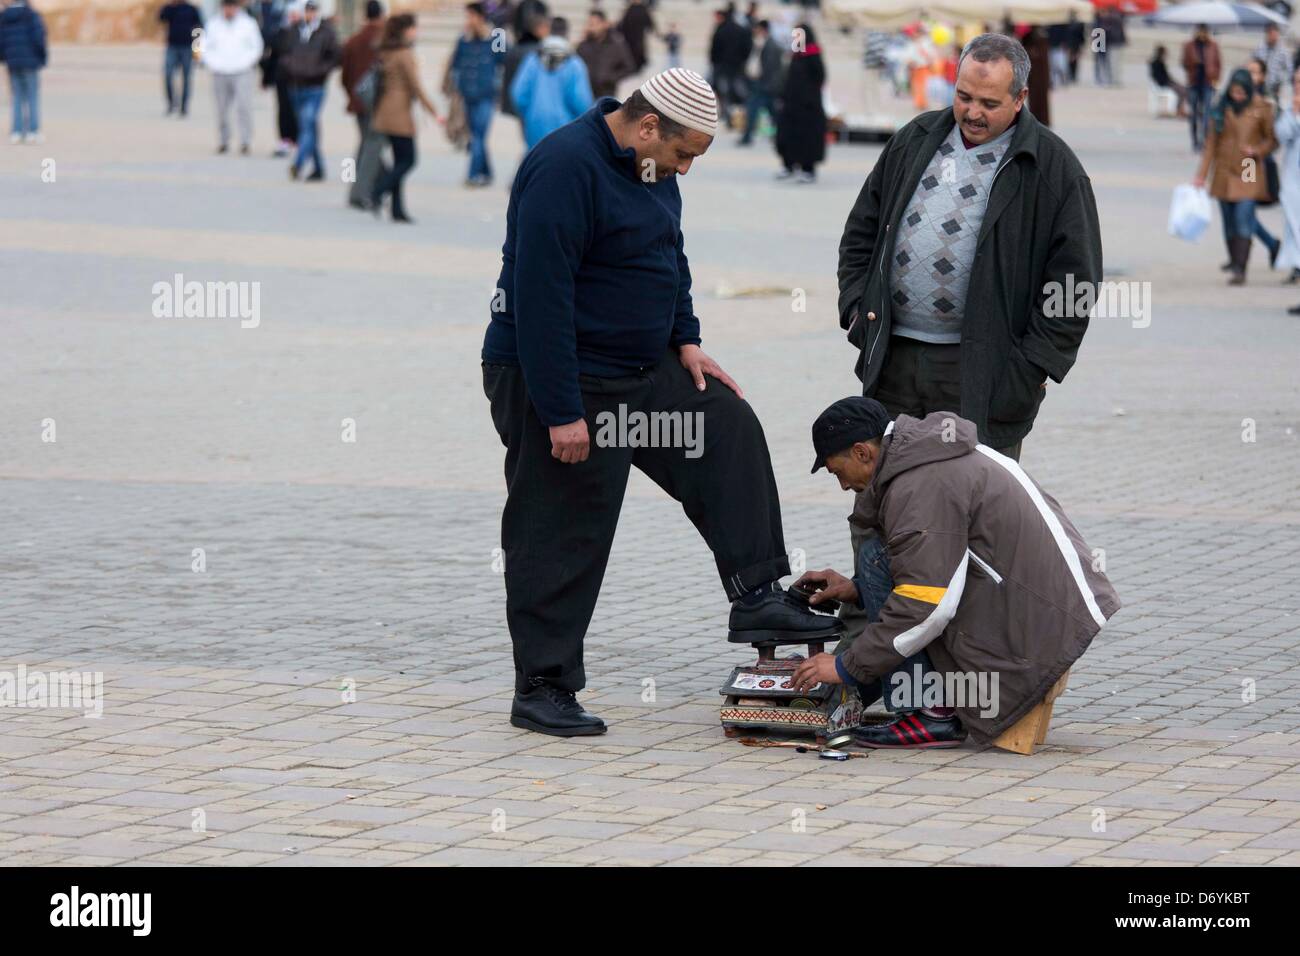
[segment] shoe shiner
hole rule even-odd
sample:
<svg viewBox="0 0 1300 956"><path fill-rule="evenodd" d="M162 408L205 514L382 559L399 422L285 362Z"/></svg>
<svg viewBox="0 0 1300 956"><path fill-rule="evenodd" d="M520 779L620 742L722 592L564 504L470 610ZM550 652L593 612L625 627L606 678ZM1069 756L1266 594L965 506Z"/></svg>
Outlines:
<svg viewBox="0 0 1300 956"><path fill-rule="evenodd" d="M825 683L854 683L866 704L883 697L891 709L909 711L891 723L861 726L854 733L854 744L869 748L926 748L959 746L969 733L978 743L994 740L1036 704L1081 655L1121 604L1093 553L1058 504L1011 459L977 442L975 425L953 413L935 412L922 419L900 414L894 421L875 399L851 396L830 406L813 424L814 473L824 465L846 491L867 492L853 517L875 532L863 544L853 581L831 570L806 573L795 586L817 588L812 604L828 599L857 603L869 613L871 624L846 648L809 657L795 672L796 691Z"/></svg>
<svg viewBox="0 0 1300 956"><path fill-rule="evenodd" d="M677 68L653 76L624 103L605 97L580 118L545 137L523 160L512 185L502 268L482 352L484 384L495 429L505 447L507 495L502 521L506 611L517 671L511 724L556 736L601 734L606 725L579 705L574 693L584 687L583 643L608 560L630 470L635 465L680 503L712 551L731 609L731 631L776 634L827 632L827 618L798 603L776 583L789 572L777 488L762 427L734 381L700 349L700 323L693 310L677 180L711 145L718 124L715 96L702 76Z"/></svg>

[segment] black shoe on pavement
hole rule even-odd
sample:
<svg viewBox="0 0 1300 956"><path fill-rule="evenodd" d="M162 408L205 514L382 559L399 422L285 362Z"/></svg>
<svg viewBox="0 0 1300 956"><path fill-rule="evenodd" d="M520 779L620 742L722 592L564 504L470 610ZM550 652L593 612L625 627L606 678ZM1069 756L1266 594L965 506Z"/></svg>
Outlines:
<svg viewBox="0 0 1300 956"><path fill-rule="evenodd" d="M575 694L535 679L527 692L516 691L512 705L510 722L513 726L549 735L563 737L598 735L606 733L606 724L599 718L586 712L576 699Z"/></svg>
<svg viewBox="0 0 1300 956"><path fill-rule="evenodd" d="M839 635L843 629L838 619L812 611L805 601L801 602L774 582L757 600L741 599L733 602L730 613L728 641L735 643L755 643L767 641L790 641L828 639Z"/></svg>
<svg viewBox="0 0 1300 956"><path fill-rule="evenodd" d="M1290 315L1295 315L1300 316L1300 305L1296 305L1288 308L1286 312Z"/></svg>
<svg viewBox="0 0 1300 956"><path fill-rule="evenodd" d="M220 144L216 151L217 154L224 154L228 152L228 145L224 143Z"/></svg>
<svg viewBox="0 0 1300 956"><path fill-rule="evenodd" d="M324 174L320 169L316 169L313 173L304 178L306 182L316 182L324 180Z"/></svg>
<svg viewBox="0 0 1300 956"><path fill-rule="evenodd" d="M959 747L966 739L967 733L956 716L941 718L929 715L922 710L903 716L891 723L860 726L852 732L854 743L859 746L874 749L945 749Z"/></svg>

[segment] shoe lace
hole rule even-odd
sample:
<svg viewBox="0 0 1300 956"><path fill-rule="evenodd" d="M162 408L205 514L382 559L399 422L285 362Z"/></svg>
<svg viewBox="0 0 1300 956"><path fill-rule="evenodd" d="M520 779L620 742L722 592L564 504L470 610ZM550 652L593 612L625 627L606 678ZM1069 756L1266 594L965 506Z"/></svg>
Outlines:
<svg viewBox="0 0 1300 956"><path fill-rule="evenodd" d="M540 686L550 701L562 710L567 711L581 710L574 692L565 690L550 684L543 683Z"/></svg>

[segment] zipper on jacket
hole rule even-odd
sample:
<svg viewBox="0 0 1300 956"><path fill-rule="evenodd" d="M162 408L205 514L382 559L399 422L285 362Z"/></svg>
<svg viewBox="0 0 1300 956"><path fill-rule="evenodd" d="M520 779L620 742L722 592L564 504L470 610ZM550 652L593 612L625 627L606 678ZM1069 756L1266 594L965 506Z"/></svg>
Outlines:
<svg viewBox="0 0 1300 956"><path fill-rule="evenodd" d="M890 254L889 243L889 234L892 224L887 223L884 244L885 250L880 260L879 271L881 278L881 285L882 297L888 294L885 284L884 264L886 257ZM869 371L874 350L879 338L879 330L871 344L863 370L864 379ZM875 323L878 329L882 320L878 315ZM864 313L861 317L866 321L866 317Z"/></svg>
<svg viewBox="0 0 1300 956"><path fill-rule="evenodd" d="M976 554L972 550L968 549L968 553L970 557L995 583L1000 584L1003 582L1002 576L997 572L985 561Z"/></svg>

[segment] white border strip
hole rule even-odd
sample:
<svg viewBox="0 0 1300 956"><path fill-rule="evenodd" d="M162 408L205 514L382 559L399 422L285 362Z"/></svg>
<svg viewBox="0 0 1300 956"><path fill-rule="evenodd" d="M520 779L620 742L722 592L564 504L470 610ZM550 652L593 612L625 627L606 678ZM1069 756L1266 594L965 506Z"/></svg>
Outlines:
<svg viewBox="0 0 1300 956"><path fill-rule="evenodd" d="M1051 533L1083 597L1087 609L1099 627L1105 626L1106 620L1086 579L1078 554L1055 513L1046 502L1037 487L1016 461L982 444L976 444L976 450L1005 468L1018 482L1031 498Z"/></svg>
<svg viewBox="0 0 1300 956"><path fill-rule="evenodd" d="M970 557L995 583L1000 584L1003 582L1002 576L997 572L986 562L973 552L973 550L968 549L968 553Z"/></svg>
<svg viewBox="0 0 1300 956"><path fill-rule="evenodd" d="M926 646L943 632L955 614L964 589L969 556L968 550L963 555L942 599L922 622L895 637L893 643L895 651L904 657L910 657Z"/></svg>

